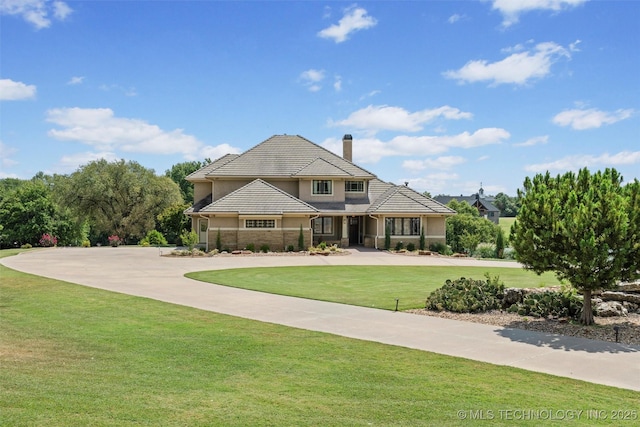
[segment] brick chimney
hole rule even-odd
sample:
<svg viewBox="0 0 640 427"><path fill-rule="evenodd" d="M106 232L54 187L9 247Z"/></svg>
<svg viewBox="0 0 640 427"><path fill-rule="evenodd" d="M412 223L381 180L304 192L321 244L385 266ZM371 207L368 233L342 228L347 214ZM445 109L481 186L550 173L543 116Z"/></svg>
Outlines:
<svg viewBox="0 0 640 427"><path fill-rule="evenodd" d="M351 134L345 134L342 139L343 143L343 158L351 162L352 160L352 143L353 139Z"/></svg>

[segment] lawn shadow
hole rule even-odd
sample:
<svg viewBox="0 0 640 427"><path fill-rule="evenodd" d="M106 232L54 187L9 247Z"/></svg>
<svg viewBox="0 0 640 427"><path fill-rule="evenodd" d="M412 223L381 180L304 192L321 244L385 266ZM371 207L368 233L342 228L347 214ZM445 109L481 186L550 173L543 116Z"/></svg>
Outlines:
<svg viewBox="0 0 640 427"><path fill-rule="evenodd" d="M507 325L503 328L493 330L498 335L507 338L515 342L519 342L536 346L567 351L581 351L591 353L631 353L640 352L640 346L619 343L587 338L563 335L545 332L530 330L518 329L519 322L513 322L513 325Z"/></svg>

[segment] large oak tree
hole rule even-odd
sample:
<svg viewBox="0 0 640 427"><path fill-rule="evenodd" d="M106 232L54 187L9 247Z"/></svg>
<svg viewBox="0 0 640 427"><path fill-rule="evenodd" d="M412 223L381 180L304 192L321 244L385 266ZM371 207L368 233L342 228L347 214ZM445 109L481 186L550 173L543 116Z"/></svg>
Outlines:
<svg viewBox="0 0 640 427"><path fill-rule="evenodd" d="M568 281L585 296L580 321L588 326L594 322L591 301L592 291L615 288L620 281L631 280L640 277L640 184L637 180L624 186L622 177L614 168L592 174L585 167L576 174L571 172L553 177L548 172L525 180L524 189L519 191L521 208L511 230L511 241L516 251L516 257L525 267L539 274L546 271L554 271L559 279Z"/></svg>
<svg viewBox="0 0 640 427"><path fill-rule="evenodd" d="M155 228L157 216L169 206L182 202L179 186L169 178L157 176L152 169L147 169L135 162L122 160L110 163L103 159L84 165L67 179L65 187L60 193L66 202L78 216L85 218L91 224L93 231L99 234L115 234L127 241L141 238L149 231Z"/></svg>

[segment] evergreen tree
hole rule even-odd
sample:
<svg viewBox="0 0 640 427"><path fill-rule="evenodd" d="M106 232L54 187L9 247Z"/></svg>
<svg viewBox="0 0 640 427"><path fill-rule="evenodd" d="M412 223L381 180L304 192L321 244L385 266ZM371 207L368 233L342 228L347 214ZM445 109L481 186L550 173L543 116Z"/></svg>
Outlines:
<svg viewBox="0 0 640 427"><path fill-rule="evenodd" d="M640 185L637 180L625 187L622 186L622 177L614 168L592 174L585 168L576 173L570 172L553 178L549 173L536 175L533 179L526 178L523 190L519 191L519 197L522 203L520 211L511 231L511 240L516 251L516 259L527 268L539 274L546 271L554 271L559 279L567 280L584 295L584 301L580 321L587 326L593 323L591 300L592 291L615 288L620 280L631 280L640 276L640 238L638 215Z"/></svg>

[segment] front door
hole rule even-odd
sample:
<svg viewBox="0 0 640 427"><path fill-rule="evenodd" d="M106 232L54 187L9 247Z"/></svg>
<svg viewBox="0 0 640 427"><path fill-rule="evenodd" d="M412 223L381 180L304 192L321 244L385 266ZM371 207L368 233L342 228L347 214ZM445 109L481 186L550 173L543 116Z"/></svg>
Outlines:
<svg viewBox="0 0 640 427"><path fill-rule="evenodd" d="M349 218L349 245L356 245L360 244L360 217L353 216Z"/></svg>
<svg viewBox="0 0 640 427"><path fill-rule="evenodd" d="M205 219L199 219L199 224L198 228L199 232L199 243L202 244L206 244L207 242L208 221Z"/></svg>

